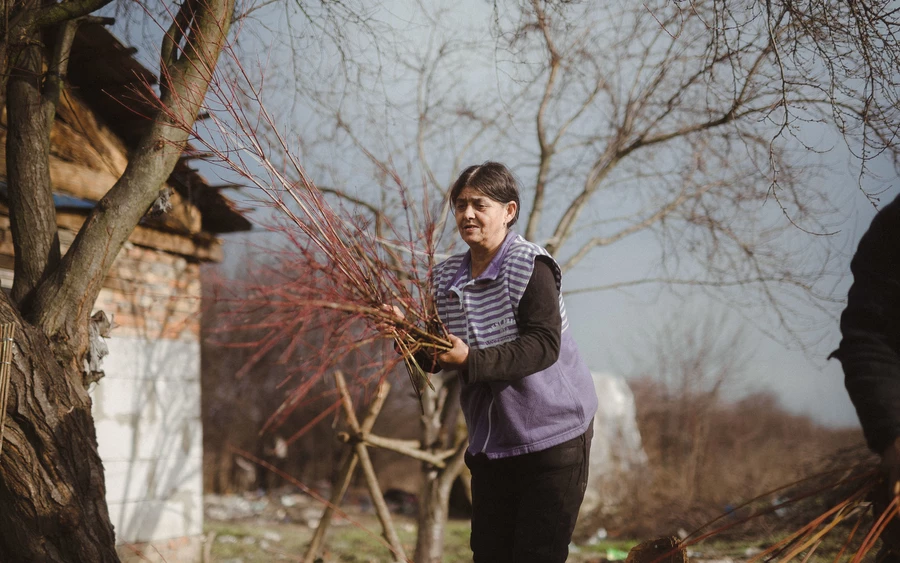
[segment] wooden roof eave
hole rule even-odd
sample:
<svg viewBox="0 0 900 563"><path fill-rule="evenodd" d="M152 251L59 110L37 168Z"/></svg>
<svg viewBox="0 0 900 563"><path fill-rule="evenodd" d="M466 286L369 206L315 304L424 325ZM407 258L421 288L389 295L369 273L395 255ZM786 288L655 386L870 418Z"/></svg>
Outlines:
<svg viewBox="0 0 900 563"><path fill-rule="evenodd" d="M222 242L216 237L206 234L182 234L166 232L137 225L127 241L137 246L182 256L191 261L200 262L221 262L223 258ZM65 250L74 238L86 219L86 215L80 213L57 211L57 224L61 231L60 241ZM9 232L10 226L7 207L0 204L0 231ZM11 237L4 236L0 242L0 253L12 256L14 252ZM62 232L68 232L70 236L62 236Z"/></svg>

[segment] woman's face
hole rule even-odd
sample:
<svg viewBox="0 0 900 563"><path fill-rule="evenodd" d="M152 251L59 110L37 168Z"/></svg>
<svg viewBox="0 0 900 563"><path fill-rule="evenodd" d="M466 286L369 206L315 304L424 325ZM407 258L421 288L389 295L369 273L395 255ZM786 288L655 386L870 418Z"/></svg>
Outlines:
<svg viewBox="0 0 900 563"><path fill-rule="evenodd" d="M458 230L463 241L467 243L470 248L493 250L501 245L507 233L506 226L516 214L516 202L501 203L491 199L482 193L471 188L467 187L462 190L454 203L455 218Z"/></svg>

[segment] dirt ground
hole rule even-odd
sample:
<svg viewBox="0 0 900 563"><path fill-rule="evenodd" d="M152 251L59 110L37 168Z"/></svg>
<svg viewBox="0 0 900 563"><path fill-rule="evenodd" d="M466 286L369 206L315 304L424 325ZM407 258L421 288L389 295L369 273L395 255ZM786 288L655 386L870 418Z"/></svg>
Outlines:
<svg viewBox="0 0 900 563"><path fill-rule="evenodd" d="M301 561L322 514L321 504L306 495L285 494L272 496L224 496L208 495L205 499L205 531L207 535L207 560L219 563L259 563L275 561ZM350 495L344 507L347 516L333 519L322 557L322 563L343 562L373 563L394 561L381 536L381 526L372 509L363 496ZM622 559L634 542L615 542L603 541L588 545L571 545L569 561L573 563L598 563L603 561ZM453 519L447 525L443 562L471 562L468 520ZM410 507L394 505L393 522L409 557L414 551L416 526L414 516L410 515Z"/></svg>

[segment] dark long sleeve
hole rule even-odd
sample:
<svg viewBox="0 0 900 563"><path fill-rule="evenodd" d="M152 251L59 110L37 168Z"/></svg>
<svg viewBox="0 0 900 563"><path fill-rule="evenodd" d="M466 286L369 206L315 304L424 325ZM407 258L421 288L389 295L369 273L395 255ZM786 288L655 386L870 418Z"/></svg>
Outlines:
<svg viewBox="0 0 900 563"><path fill-rule="evenodd" d="M417 364L427 373L437 373L442 369L438 362L434 353L427 351L418 351L413 356Z"/></svg>
<svg viewBox="0 0 900 563"><path fill-rule="evenodd" d="M538 256L535 261L531 277L518 306L518 326L519 336L513 341L481 349L470 349L467 372L462 375L467 383L508 381L517 380L547 368L557 361L560 352L561 330L561 316L559 306L559 294L552 268Z"/></svg>
<svg viewBox="0 0 900 563"><path fill-rule="evenodd" d="M880 453L900 435L900 196L878 214L862 239L851 263L854 280L848 295L848 303L841 317L842 340L839 348L833 355L841 361L845 376L845 385L856 410L869 446L873 451Z"/></svg>

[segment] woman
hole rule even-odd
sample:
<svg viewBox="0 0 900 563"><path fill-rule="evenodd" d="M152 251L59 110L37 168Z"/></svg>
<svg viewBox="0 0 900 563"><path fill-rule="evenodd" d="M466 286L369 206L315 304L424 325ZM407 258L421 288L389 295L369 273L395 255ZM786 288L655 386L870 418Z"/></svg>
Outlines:
<svg viewBox="0 0 900 563"><path fill-rule="evenodd" d="M468 428L469 440L466 462L472 473L473 510L471 544L475 562L564 562L587 481L588 455L597 400L592 380L570 333L560 292L561 271L547 251L509 230L520 214L517 181L503 164L488 162L465 169L452 187L450 197L459 234L470 251L453 256L435 267L432 282L439 314L450 334L452 349L436 357L441 369L457 371L462 380L461 401Z"/></svg>

